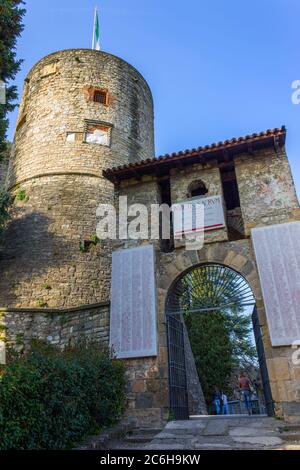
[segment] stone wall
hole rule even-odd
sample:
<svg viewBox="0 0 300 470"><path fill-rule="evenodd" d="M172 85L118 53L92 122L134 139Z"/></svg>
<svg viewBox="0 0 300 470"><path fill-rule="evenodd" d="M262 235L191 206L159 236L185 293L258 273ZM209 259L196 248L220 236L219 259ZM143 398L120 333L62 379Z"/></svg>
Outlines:
<svg viewBox="0 0 300 470"><path fill-rule="evenodd" d="M91 240L96 233L97 218L96 210L100 200L109 198L110 183L89 176L69 175L54 175L24 182L14 193L18 195L20 191L25 191L25 199L21 201L15 200L11 220L5 233L5 241L0 260L0 307L63 307L76 306L108 300L110 293L110 279L111 245L110 241L99 241L95 246L92 242L83 252L80 248L80 241Z"/></svg>
<svg viewBox="0 0 300 470"><path fill-rule="evenodd" d="M127 388L128 404L127 415L131 422L133 419L137 425L144 427L158 427L163 425L168 417L168 382L166 349L162 349L159 345L159 355L155 357L137 358L124 360L127 368L127 373L128 383ZM133 179L124 182L116 189L115 198L115 205L118 210L119 197L127 196L127 201L128 207L132 204L144 204L148 211L148 220L149 224L147 233L150 237L151 208L151 204L155 204L160 203L159 191L156 177L143 177L141 180ZM149 239L143 237L135 240L130 239L122 240L118 239L113 242L113 250L130 248L144 244L149 244ZM156 256L159 256L159 240L151 240L156 249ZM128 218L130 222L136 216ZM160 331L161 327L159 321L158 330ZM158 265L156 262L156 268L158 271ZM166 339L164 339L164 344L166 344Z"/></svg>
<svg viewBox="0 0 300 470"><path fill-rule="evenodd" d="M256 152L251 157L249 154L238 156L235 160L235 166L243 218L245 227L246 235L250 235L250 229L258 225L267 225L286 222L300 219L299 205L296 194L289 164L283 147L277 154L274 148Z"/></svg>
<svg viewBox="0 0 300 470"><path fill-rule="evenodd" d="M200 251L188 251L178 245L172 253L161 253L158 244L154 242L157 250L158 328L159 354L157 358L127 360L129 382L128 386L129 400L129 415L145 425L153 426L156 418L158 424L167 418L169 402L168 391L168 360L165 319L165 303L171 283L187 269L200 264L213 262L223 264L239 272L249 282L255 297L262 331L270 377L270 382L277 414L288 419L292 410L298 420L300 413L298 370L291 362L292 348L271 348L261 289L252 246L249 238L228 242L226 231L219 235L216 230L213 235L206 236L206 245ZM251 169L254 161L248 156L237 160L237 174L243 215L249 228L249 215L255 214L250 223L261 224L268 220L273 224L273 219L261 219L259 214L271 214L278 216L277 209L278 201L269 195L266 200L258 189L262 171L269 173L274 172L273 178L279 174L281 166L288 172L288 165L285 159L280 160L274 152L267 152L262 162L258 158L253 175ZM222 194L222 189L219 170L216 166L204 167L196 164L193 168L171 170L171 183L172 203L187 199L189 186L193 181L201 179L207 185L208 195ZM128 195L128 203L136 202L145 204L149 208L151 204L160 201L156 177L145 177L141 180L131 180L122 183L118 194ZM297 207L297 202L294 198L294 191L289 181L283 183L279 192L285 198L286 206L291 208L291 214ZM258 212L248 210L248 205L253 205L254 191L261 196ZM144 240L127 241L118 242L118 248L123 248L144 243ZM277 368L276 377L271 367L274 361L285 365ZM282 213L282 217L276 220L286 221L289 216L289 211ZM264 166L270 164L269 170ZM250 185L252 180L255 188Z"/></svg>
<svg viewBox="0 0 300 470"><path fill-rule="evenodd" d="M109 302L102 302L102 303L75 308L63 309L0 309L0 323L1 339L7 346L7 348L12 347L22 350L28 350L31 338L37 338L48 342L61 348L69 345L81 339L86 339L98 342L102 344L108 344L109 336Z"/></svg>
<svg viewBox="0 0 300 470"><path fill-rule="evenodd" d="M144 428L148 427L156 428L164 425L169 415L168 381L167 364L167 358L164 350L160 349L157 357L130 359L124 360L127 370L127 377L128 381L127 388L128 406L126 414L129 419L135 421L136 425Z"/></svg>
<svg viewBox="0 0 300 470"><path fill-rule="evenodd" d="M168 417L169 409L168 382L168 360L165 317L165 304L169 289L174 280L190 267L212 262L223 264L241 273L250 284L255 296L268 366L271 387L277 414L291 420L299 420L300 412L300 385L299 366L293 364L292 359L293 349L285 347L271 347L261 290L250 239L231 242L219 242L204 246L200 251L189 251L178 249L171 253L157 253L158 319L158 356L151 358L126 359L128 382L128 405L127 416L139 425L153 427L162 425ZM31 337L38 337L49 341L62 347L83 335L107 343L109 332L109 305L105 303L101 305L67 309L6 309L1 311L2 334L6 333L6 340L13 343L27 345Z"/></svg>
<svg viewBox="0 0 300 470"><path fill-rule="evenodd" d="M300 417L299 374L300 366L293 365L292 360L293 349L284 347L272 347L270 341L261 289L252 246L249 239L229 242L219 242L205 245L200 251L188 251L184 249L178 249L171 253L157 253L158 319L158 356L153 358L128 360L126 363L128 367L128 386L129 406L128 415L144 426L150 426L160 424L167 419L169 411L168 380L168 357L166 335L165 310L165 304L169 289L173 282L189 268L205 263L219 263L227 266L239 272L249 283L255 297L270 377L270 383L277 415L289 420L299 421Z"/></svg>
<svg viewBox="0 0 300 470"><path fill-rule="evenodd" d="M300 356L299 349L290 347L272 347L269 334L265 311L262 307L259 312L259 317L261 328L262 328L266 359L272 394L273 398L275 402L276 412L278 416L282 416L287 420L291 422L300 422L300 369L299 358ZM295 353L297 361L292 360Z"/></svg>
<svg viewBox="0 0 300 470"><path fill-rule="evenodd" d="M144 223L141 224L138 231L142 231L141 235L136 239L116 240L113 244L114 249L134 247L143 243L149 243L149 239L158 250L160 245L159 238L153 240L153 232L151 232L151 226L159 236L159 219L157 218L153 219L154 224L151 224L151 205L160 204L160 196L157 178L150 176L145 176L139 180L133 179L122 182L116 191L115 196L115 205L118 212L119 202L119 197L127 197L128 210L132 204L142 204L147 208L148 222L148 227L146 228ZM129 215L128 220L129 224L132 220L136 220L140 213ZM145 232L146 237L143 236Z"/></svg>

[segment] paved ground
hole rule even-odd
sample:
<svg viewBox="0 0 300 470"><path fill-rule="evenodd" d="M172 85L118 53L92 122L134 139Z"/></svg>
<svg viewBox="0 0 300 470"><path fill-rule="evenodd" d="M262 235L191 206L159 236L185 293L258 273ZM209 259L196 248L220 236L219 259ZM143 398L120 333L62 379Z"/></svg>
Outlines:
<svg viewBox="0 0 300 470"><path fill-rule="evenodd" d="M79 449L97 449L158 450L224 450L247 449L257 450L259 449L300 450L300 424L288 424L283 421L263 416L231 415L233 416L196 416L186 421L170 421L162 430L156 429L135 429L131 426L126 426L122 423L101 433L100 435L91 437L88 441L79 447Z"/></svg>
<svg viewBox="0 0 300 470"><path fill-rule="evenodd" d="M174 449L190 449L198 450L211 449L216 450L245 449L300 449L300 425L288 425L282 421L267 417L246 416L242 415L235 415L231 417L225 416L205 416L193 417L187 421L170 421L161 432L154 437L152 441L144 446L144 449L159 449L163 450Z"/></svg>

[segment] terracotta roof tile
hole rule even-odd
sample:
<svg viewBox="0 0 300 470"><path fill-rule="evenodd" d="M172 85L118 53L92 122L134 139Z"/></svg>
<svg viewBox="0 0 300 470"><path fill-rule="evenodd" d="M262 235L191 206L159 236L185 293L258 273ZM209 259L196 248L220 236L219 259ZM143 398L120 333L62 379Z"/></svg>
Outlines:
<svg viewBox="0 0 300 470"><path fill-rule="evenodd" d="M150 167L156 167L166 163L171 164L180 161L188 164L188 159L197 156L209 156L206 154L213 154L211 156L221 150L227 151L238 147L242 144L259 143L263 144L265 142L267 146L270 146L276 137L280 138L280 143L284 145L286 133L285 125L279 128L268 129L262 132L226 140L195 148L163 155L158 157L150 158L140 161L108 169L103 171L103 175L112 181L120 179L129 178L131 170L134 171L142 170L147 168L149 173Z"/></svg>

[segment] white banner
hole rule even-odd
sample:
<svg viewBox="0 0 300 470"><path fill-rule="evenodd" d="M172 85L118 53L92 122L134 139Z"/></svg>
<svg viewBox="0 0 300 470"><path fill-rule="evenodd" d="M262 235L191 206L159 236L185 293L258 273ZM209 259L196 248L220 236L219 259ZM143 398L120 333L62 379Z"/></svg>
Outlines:
<svg viewBox="0 0 300 470"><path fill-rule="evenodd" d="M173 215L174 235L175 237L181 234L187 234L203 230L203 231L220 229L225 227L225 221L223 203L223 199L221 195L215 195L217 196L199 197L195 197L179 203L172 205L174 216ZM204 210L204 220L201 216L202 212L196 208L199 206Z"/></svg>
<svg viewBox="0 0 300 470"><path fill-rule="evenodd" d="M157 356L157 330L156 307L155 266L155 262L154 249L153 244L141 247L121 250L113 253L112 258L112 278L110 324L110 345L116 354L116 358L127 358L153 356Z"/></svg>
<svg viewBox="0 0 300 470"><path fill-rule="evenodd" d="M272 345L277 346L291 345L295 341L300 340L300 222L292 222L283 224L256 228L251 231L262 290Z"/></svg>

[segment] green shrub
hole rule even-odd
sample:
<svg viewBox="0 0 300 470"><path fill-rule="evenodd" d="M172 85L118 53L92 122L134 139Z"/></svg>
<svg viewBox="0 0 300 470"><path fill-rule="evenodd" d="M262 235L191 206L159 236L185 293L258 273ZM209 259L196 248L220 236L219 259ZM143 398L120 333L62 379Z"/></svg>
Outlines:
<svg viewBox="0 0 300 470"><path fill-rule="evenodd" d="M31 351L25 356L7 365L0 381L0 450L21 449L66 449L78 442L86 435L95 433L105 426L109 426L115 423L121 416L125 408L125 372L123 363L112 358L108 351L100 351L99 345L79 345L61 352L51 346L35 342L32 346Z"/></svg>
<svg viewBox="0 0 300 470"><path fill-rule="evenodd" d="M26 194L26 190L19 190L16 194L16 199L19 201L26 201L28 200L28 196Z"/></svg>
<svg viewBox="0 0 300 470"><path fill-rule="evenodd" d="M46 290L50 290L53 288L47 283L46 283L42 285L42 288Z"/></svg>

